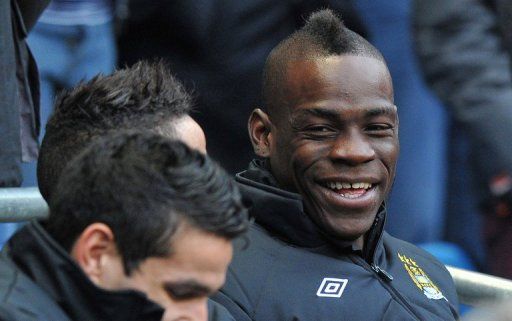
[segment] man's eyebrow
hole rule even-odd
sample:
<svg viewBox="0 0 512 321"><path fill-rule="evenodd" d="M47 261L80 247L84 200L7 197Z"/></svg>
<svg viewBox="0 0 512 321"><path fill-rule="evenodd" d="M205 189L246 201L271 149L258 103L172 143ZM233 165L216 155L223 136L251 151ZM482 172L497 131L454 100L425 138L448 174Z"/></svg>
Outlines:
<svg viewBox="0 0 512 321"><path fill-rule="evenodd" d="M396 113L396 106L394 105L389 105L387 106L381 106L373 108L372 108L365 113L365 115L367 118L379 116L384 115L395 115Z"/></svg>
<svg viewBox="0 0 512 321"><path fill-rule="evenodd" d="M178 298L182 297L189 298L187 297L207 296L211 294L215 291L207 286L200 283L194 280L181 280L183 281L167 282L164 283L164 288L174 296Z"/></svg>
<svg viewBox="0 0 512 321"><path fill-rule="evenodd" d="M313 116L325 119L335 120L339 118L339 111L331 109L323 108L310 108L298 110L292 118L294 120L301 120L301 119L309 116ZM396 105L386 105L384 106L374 107L365 112L365 117L368 118L383 115L396 115Z"/></svg>
<svg viewBox="0 0 512 321"><path fill-rule="evenodd" d="M339 116L339 112L338 112L334 110L322 108L310 108L306 109L302 109L297 111L293 117L293 119L299 119L299 120L304 117L313 116L326 119L337 119Z"/></svg>

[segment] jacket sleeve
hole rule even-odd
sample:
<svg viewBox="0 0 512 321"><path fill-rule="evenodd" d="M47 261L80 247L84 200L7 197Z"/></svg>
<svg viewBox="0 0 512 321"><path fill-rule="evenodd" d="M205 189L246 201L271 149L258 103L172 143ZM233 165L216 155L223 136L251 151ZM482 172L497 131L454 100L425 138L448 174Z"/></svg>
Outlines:
<svg viewBox="0 0 512 321"><path fill-rule="evenodd" d="M246 290L231 267L229 267L227 275L226 282L221 290L212 297L212 300L219 304L229 311L234 320L239 321L253 321L253 305Z"/></svg>
<svg viewBox="0 0 512 321"><path fill-rule="evenodd" d="M4 304L0 304L0 321L11 321L26 320L28 321L33 319L26 315L21 315L18 313L13 309Z"/></svg>
<svg viewBox="0 0 512 321"><path fill-rule="evenodd" d="M42 13L48 4L49 4L50 0L15 0L19 9L23 22L25 29L24 31L28 34L37 21L39 17Z"/></svg>
<svg viewBox="0 0 512 321"><path fill-rule="evenodd" d="M218 292L212 299L216 302L221 305L228 310L232 318L231 320L241 321L253 321L245 311L236 303L223 292ZM215 320L229 320L231 319L212 319ZM209 321L213 321L210 318Z"/></svg>
<svg viewBox="0 0 512 321"><path fill-rule="evenodd" d="M504 171L512 172L512 148L510 148L510 137L512 137L512 84L507 53L504 49L500 33L497 15L481 1L475 0L416 0L413 11L414 26L417 50L427 81L451 112L455 120L466 129L472 142L475 155L480 162L485 161L485 168L480 168L480 178L488 182L490 177Z"/></svg>

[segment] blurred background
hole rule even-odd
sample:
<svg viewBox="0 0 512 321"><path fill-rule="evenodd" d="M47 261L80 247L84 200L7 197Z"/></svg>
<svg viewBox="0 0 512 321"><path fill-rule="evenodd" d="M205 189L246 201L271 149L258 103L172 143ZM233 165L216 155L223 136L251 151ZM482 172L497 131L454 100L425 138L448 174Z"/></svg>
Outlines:
<svg viewBox="0 0 512 321"><path fill-rule="evenodd" d="M42 136L56 93L98 73L108 73L118 66L130 65L141 59L162 58L170 64L172 70L194 93L196 100L195 117L205 130L209 153L233 174L244 169L253 156L247 133L247 120L250 112L260 105L261 73L267 55L273 47L302 25L309 12L328 7L338 12L348 27L369 39L384 54L393 78L396 104L399 110L401 151L394 188L388 204L387 230L393 235L422 246L436 255L446 264L512 278L512 218L509 204L512 199L512 152L509 141L512 136L512 85L510 74L511 23L512 11L511 1L445 0L349 0L327 1L301 0L177 0L173 1L139 0L92 0L88 1L53 0L29 35L28 42L38 65L41 83L41 110ZM23 186L36 186L35 162L22 164ZM17 226L2 224L0 228L0 243Z"/></svg>

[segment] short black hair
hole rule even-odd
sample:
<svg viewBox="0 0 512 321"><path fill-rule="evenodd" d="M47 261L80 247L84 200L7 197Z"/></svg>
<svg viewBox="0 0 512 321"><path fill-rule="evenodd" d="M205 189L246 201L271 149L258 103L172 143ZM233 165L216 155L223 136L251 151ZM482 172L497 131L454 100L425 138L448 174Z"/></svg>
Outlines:
<svg viewBox="0 0 512 321"><path fill-rule="evenodd" d="M74 156L94 139L114 130L125 129L134 129L147 130L159 133L164 130L166 135L172 137L172 121L188 115L192 107L192 100L182 84L173 76L165 63L161 61L150 62L142 61L130 67L118 70L110 75L98 75L89 81L83 81L73 88L62 92L56 100L54 111L46 127L46 133L42 142L38 163L37 173L40 191L45 199L49 201L51 193L63 168Z"/></svg>
<svg viewBox="0 0 512 321"><path fill-rule="evenodd" d="M228 239L235 238L248 229L248 214L242 203L239 191L233 179L219 166L207 156L189 148L182 142L174 141L159 135L147 133L123 132L96 140L71 161L63 171L50 202L50 215L44 226L52 237L69 252L78 236L92 223L100 222L109 226L113 231L117 248L123 260L125 271L128 276L145 258L168 256L171 239L180 224L184 221L200 229Z"/></svg>
<svg viewBox="0 0 512 321"><path fill-rule="evenodd" d="M383 56L377 49L361 36L347 28L336 14L331 9L324 9L312 13L307 20L304 26L282 41L273 49L267 58L263 72L263 79L262 92L264 108L270 116L278 108L287 102L279 101L281 94L281 84L285 79L287 65L297 60L312 59L337 55L349 54L375 58L385 63Z"/></svg>

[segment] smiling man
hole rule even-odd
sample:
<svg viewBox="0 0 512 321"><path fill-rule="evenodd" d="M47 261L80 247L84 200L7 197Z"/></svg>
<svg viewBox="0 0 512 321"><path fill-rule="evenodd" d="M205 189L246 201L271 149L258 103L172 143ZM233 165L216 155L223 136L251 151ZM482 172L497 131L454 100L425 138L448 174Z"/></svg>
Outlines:
<svg viewBox="0 0 512 321"><path fill-rule="evenodd" d="M29 223L10 239L0 256L0 320L95 321L131 320L136 321L206 321L208 317L207 298L222 286L232 254L231 240L245 231L248 225L247 214L234 181L214 162L198 151L193 151L184 144L153 134L125 134L109 135L97 140L71 161L63 171L49 204L50 215L47 221ZM215 313L227 313L223 308Z"/></svg>
<svg viewBox="0 0 512 321"><path fill-rule="evenodd" d="M228 274L228 282L216 299L227 307L237 320L289 320L300 321L365 320L454 320L457 316L455 287L445 267L429 254L410 244L394 238L383 231L386 215L385 202L392 186L399 149L397 108L394 104L392 80L383 57L372 45L345 27L331 11L323 10L312 15L304 27L279 44L270 54L265 65L263 88L264 110L255 109L249 120L249 132L255 151L264 160L252 162L248 170L236 176L244 195L251 204L250 213L257 223L250 229L248 245L240 244Z"/></svg>

